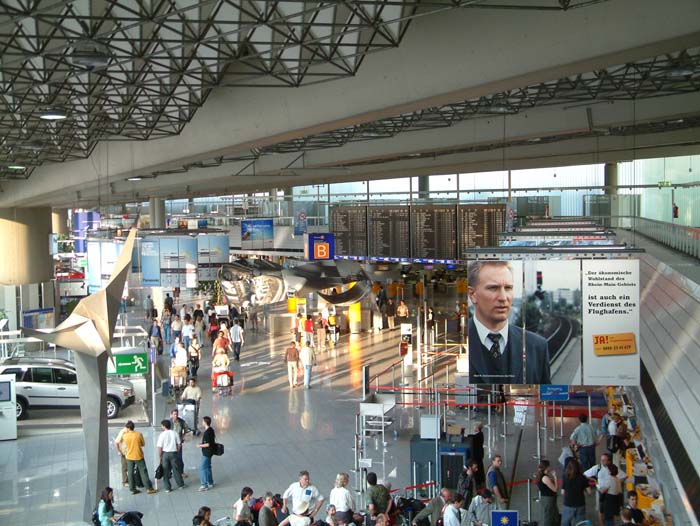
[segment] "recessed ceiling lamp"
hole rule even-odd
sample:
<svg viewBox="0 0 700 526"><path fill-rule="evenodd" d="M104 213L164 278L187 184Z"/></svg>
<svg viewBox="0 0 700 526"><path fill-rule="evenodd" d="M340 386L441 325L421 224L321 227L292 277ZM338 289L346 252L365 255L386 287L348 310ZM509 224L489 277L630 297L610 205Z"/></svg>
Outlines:
<svg viewBox="0 0 700 526"><path fill-rule="evenodd" d="M64 110L57 108L47 108L41 113L39 117L43 120L52 121L63 120L67 118L67 114Z"/></svg>
<svg viewBox="0 0 700 526"><path fill-rule="evenodd" d="M133 177L129 177L127 180L132 182L141 181L142 179L143 178L139 176L135 176Z"/></svg>
<svg viewBox="0 0 700 526"><path fill-rule="evenodd" d="M14 165L9 165L6 167L10 170L21 171L26 169L26 166L17 164L12 164Z"/></svg>

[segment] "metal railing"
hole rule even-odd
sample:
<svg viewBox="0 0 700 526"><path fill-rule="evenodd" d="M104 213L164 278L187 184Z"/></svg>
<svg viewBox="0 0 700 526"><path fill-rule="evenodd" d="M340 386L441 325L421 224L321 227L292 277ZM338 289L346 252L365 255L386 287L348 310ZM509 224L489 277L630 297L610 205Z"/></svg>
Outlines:
<svg viewBox="0 0 700 526"><path fill-rule="evenodd" d="M700 228L684 226L666 222L643 218L636 218L633 224L633 230L641 234L676 250L700 259Z"/></svg>

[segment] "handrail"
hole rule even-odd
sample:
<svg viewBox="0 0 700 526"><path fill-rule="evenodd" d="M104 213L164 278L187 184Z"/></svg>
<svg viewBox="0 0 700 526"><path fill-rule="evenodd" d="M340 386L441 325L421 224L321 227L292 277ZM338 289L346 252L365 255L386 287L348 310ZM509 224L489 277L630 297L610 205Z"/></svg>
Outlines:
<svg viewBox="0 0 700 526"><path fill-rule="evenodd" d="M673 249L700 259L700 228L671 223L645 218L635 218L632 224L632 230L656 241Z"/></svg>

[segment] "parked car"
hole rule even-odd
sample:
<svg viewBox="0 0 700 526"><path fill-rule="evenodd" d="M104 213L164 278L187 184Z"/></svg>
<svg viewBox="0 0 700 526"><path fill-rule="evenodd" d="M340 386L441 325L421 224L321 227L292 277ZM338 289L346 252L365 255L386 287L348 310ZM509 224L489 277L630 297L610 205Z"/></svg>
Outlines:
<svg viewBox="0 0 700 526"><path fill-rule="evenodd" d="M16 394L17 416L18 420L26 419L30 408L68 408L79 407L79 396L76 371L74 363L61 359L39 358L10 358L3 361L0 365L0 374L14 374L16 379ZM134 403L135 397L133 384L125 380L108 377L107 382L107 417L111 419L116 417L122 409Z"/></svg>
<svg viewBox="0 0 700 526"><path fill-rule="evenodd" d="M55 278L58 280L85 280L85 273L81 270L68 267L56 267L55 272Z"/></svg>

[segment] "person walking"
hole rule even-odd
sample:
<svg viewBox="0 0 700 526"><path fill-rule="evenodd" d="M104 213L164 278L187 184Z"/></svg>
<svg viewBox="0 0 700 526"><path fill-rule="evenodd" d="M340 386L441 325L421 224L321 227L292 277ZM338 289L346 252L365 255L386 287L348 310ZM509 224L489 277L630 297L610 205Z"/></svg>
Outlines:
<svg viewBox="0 0 700 526"><path fill-rule="evenodd" d="M324 318L322 313L318 313L316 320L316 326L317 348L320 350L325 350L326 346L326 342L327 330L326 331L327 323L327 319Z"/></svg>
<svg viewBox="0 0 700 526"><path fill-rule="evenodd" d="M290 388L294 388L298 383L298 377L299 361L300 353L295 340L292 340L289 347L285 350L285 360L287 365L288 379Z"/></svg>
<svg viewBox="0 0 700 526"><path fill-rule="evenodd" d="M150 347L158 352L158 354L162 354L163 350L163 339L161 329L159 322L157 318L153 318L151 327L149 333L149 341Z"/></svg>
<svg viewBox="0 0 700 526"><path fill-rule="evenodd" d="M234 357L236 361L240 361L240 356L241 348L244 343L244 329L241 327L238 319L234 319L234 324L230 331L231 339L233 346Z"/></svg>
<svg viewBox="0 0 700 526"><path fill-rule="evenodd" d="M141 480L145 485L148 494L153 494L158 492L153 487L151 480L149 479L147 467L144 458L143 449L145 442L143 435L139 432L134 431L135 427L133 422L130 419L125 426L127 430L122 437L122 443L125 448L124 454L126 459L129 488L132 494L139 494L140 492L135 486L134 470L138 468Z"/></svg>
<svg viewBox="0 0 700 526"><path fill-rule="evenodd" d="M202 419L205 429L202 435L202 442L196 446L202 450L202 456L200 462L200 486L199 491L206 491L214 487L212 467L212 458L214 454L216 446L215 438L215 432L211 425L211 418L205 415Z"/></svg>
<svg viewBox="0 0 700 526"><path fill-rule="evenodd" d="M537 487L540 493L541 521L542 526L559 526L560 522L560 518L557 503L557 493L558 485L556 473L552 468L548 460L542 459L538 467L536 478Z"/></svg>
<svg viewBox="0 0 700 526"><path fill-rule="evenodd" d="M143 307L145 312L145 318L148 322L152 319L154 310L154 303L150 295L148 295L146 299L145 299L143 303Z"/></svg>
<svg viewBox="0 0 700 526"><path fill-rule="evenodd" d="M171 420L165 419L161 421L161 427L162 431L157 440L157 449L160 461L163 468L163 481L166 489L166 493L170 493L172 489L170 478L174 476L177 487L181 489L185 487L179 464L178 455L181 450L182 444L179 436L172 428Z"/></svg>
<svg viewBox="0 0 700 526"><path fill-rule="evenodd" d="M200 365L201 355L201 346L199 338L195 335L192 339L192 341L188 348L188 352L189 376L193 377L197 377L198 370Z"/></svg>
<svg viewBox="0 0 700 526"><path fill-rule="evenodd" d="M164 344L170 345L171 341L171 328L172 316L171 312L169 308L164 308L161 319L161 328L162 328ZM162 354L162 349L160 353Z"/></svg>
<svg viewBox="0 0 700 526"><path fill-rule="evenodd" d="M313 348L315 346L314 337L314 323L311 315L309 313L303 323L303 327L306 345L307 345Z"/></svg>
<svg viewBox="0 0 700 526"><path fill-rule="evenodd" d="M392 298L389 298L384 306L384 312L387 318L388 326L389 330L393 330L395 327L396 310L396 306Z"/></svg>
<svg viewBox="0 0 700 526"><path fill-rule="evenodd" d="M400 300L399 304L396 308L396 315L399 325L403 323L409 323L409 310L404 300Z"/></svg>
<svg viewBox="0 0 700 526"><path fill-rule="evenodd" d="M314 350L305 342L301 349L299 354L299 358L301 363L304 368L304 384L306 389L311 389L311 380L312 368L316 361Z"/></svg>

